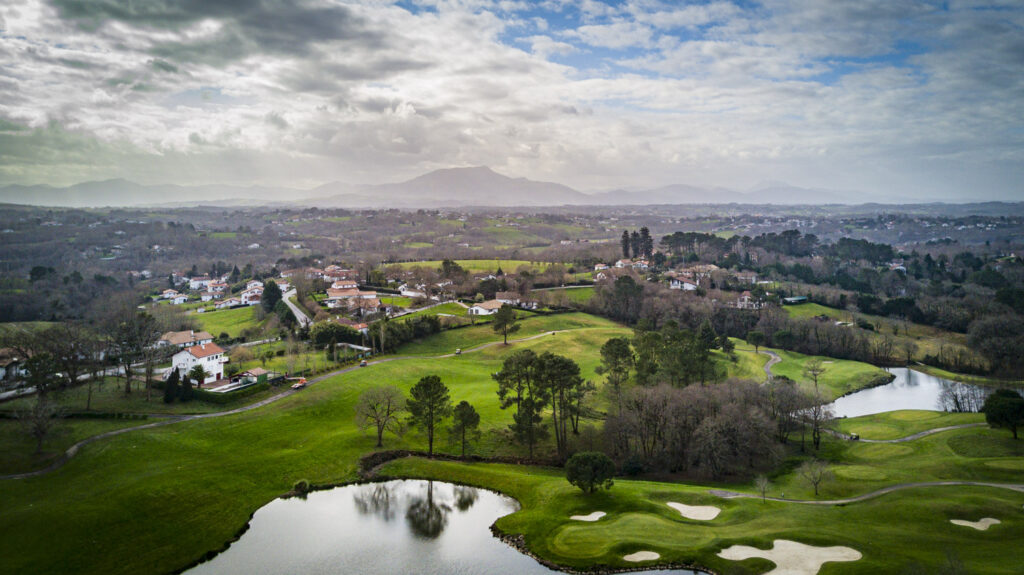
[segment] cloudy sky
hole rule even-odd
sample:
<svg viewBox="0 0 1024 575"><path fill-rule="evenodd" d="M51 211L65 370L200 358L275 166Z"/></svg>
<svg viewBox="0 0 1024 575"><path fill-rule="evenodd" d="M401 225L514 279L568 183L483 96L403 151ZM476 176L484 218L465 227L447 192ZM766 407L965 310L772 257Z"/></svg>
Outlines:
<svg viewBox="0 0 1024 575"><path fill-rule="evenodd" d="M364 0L4 0L0 8L0 183L47 183L57 185L119 177L146 183L221 183L311 186L334 180L353 183L395 181L441 167L487 165L507 175L557 181L585 190L684 183L748 189L766 181L943 199L1024 199L1024 5L1020 2L837 0L670 2L666 1Z"/></svg>

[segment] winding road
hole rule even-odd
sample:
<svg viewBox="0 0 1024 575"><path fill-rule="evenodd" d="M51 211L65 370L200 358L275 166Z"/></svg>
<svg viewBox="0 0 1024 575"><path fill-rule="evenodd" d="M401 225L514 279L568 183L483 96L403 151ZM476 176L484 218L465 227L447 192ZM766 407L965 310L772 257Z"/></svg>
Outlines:
<svg viewBox="0 0 1024 575"><path fill-rule="evenodd" d="M52 472L63 466L85 445L107 438L138 430L156 428L193 420L208 419L238 414L260 408L300 392L301 390L288 389L280 393L251 404L230 410L205 414L183 415L148 414L154 417L167 417L161 421L114 430L88 437L70 446L60 457L44 468L28 472L0 476L0 480L7 479L20 479L41 476ZM401 356L387 357L368 362L367 366L394 361L413 359L437 359L455 357L454 353L435 356ZM358 365L337 370L318 376L307 381L307 387L330 378L360 369ZM508 341L510 344L529 341L551 336L563 330L557 330L542 333L537 335ZM503 344L500 340L479 345L462 351L462 353L470 353Z"/></svg>

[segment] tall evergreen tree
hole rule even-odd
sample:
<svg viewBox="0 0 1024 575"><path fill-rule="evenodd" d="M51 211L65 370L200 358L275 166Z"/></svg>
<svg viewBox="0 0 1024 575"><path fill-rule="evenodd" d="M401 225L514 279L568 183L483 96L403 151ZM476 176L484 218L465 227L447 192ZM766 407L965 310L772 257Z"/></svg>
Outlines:
<svg viewBox="0 0 1024 575"><path fill-rule="evenodd" d="M283 295L281 290L275 281L270 280L264 286L263 293L261 299L261 304L264 310L269 313L275 310L275 307L278 302L282 301Z"/></svg>
<svg viewBox="0 0 1024 575"><path fill-rule="evenodd" d="M177 369L173 369L168 379L165 383L163 399L164 403L170 404L174 402L178 395L179 381L180 379L179 374Z"/></svg>
<svg viewBox="0 0 1024 575"><path fill-rule="evenodd" d="M641 240L640 235L638 231L634 230L630 236L630 245L633 258L641 256Z"/></svg>
<svg viewBox="0 0 1024 575"><path fill-rule="evenodd" d="M479 435L478 429L480 417L473 406L466 401L462 400L454 409L453 414L453 424L450 431L454 439L458 440L461 446L461 455L464 457L466 453L466 448L469 441Z"/></svg>
<svg viewBox="0 0 1024 575"><path fill-rule="evenodd" d="M452 413L452 408L449 390L437 375L432 375L421 378L418 383L411 388L407 406L410 413L410 422L419 427L427 433L428 443L428 455L432 457L435 432L437 426Z"/></svg>
<svg viewBox="0 0 1024 575"><path fill-rule="evenodd" d="M640 251L644 258L651 258L653 254L653 239L650 234L649 228L645 226L641 228L639 233L640 237Z"/></svg>
<svg viewBox="0 0 1024 575"><path fill-rule="evenodd" d="M631 249L631 244L630 235L628 230L623 230L621 238L621 246L623 258L627 259L630 257Z"/></svg>

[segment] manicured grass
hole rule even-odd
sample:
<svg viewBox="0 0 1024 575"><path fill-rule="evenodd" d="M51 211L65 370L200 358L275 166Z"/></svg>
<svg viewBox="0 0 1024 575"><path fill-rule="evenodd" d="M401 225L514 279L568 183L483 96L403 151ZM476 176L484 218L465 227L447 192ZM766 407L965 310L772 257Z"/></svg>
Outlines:
<svg viewBox="0 0 1024 575"><path fill-rule="evenodd" d="M438 355L452 352L456 348L467 349L484 343L502 341L502 336L494 332L490 325L485 324L441 332L442 333L404 345L397 352L403 355ZM510 337L516 339L528 337L555 330L571 330L596 327L605 328L618 326L612 321L582 313L570 313L547 316L533 316L519 322L520 330ZM623 334L632 333L623 328Z"/></svg>
<svg viewBox="0 0 1024 575"><path fill-rule="evenodd" d="M20 473L43 468L55 460L69 447L82 439L108 431L150 423L155 420L98 419L62 419L43 442L43 450L39 455L35 454L35 439L28 435L18 420L0 419L0 474Z"/></svg>
<svg viewBox="0 0 1024 575"><path fill-rule="evenodd" d="M821 359L826 370L819 378L819 390L825 397L833 399L850 392L891 380L891 375L884 370L866 363L816 356ZM813 381L802 373L806 362L813 357L783 350L773 350L784 360L772 367L772 374L785 376L797 382L806 389L814 390Z"/></svg>
<svg viewBox="0 0 1024 575"><path fill-rule="evenodd" d="M406 242L403 247L416 249L417 248L426 248L433 247L433 244L429 242Z"/></svg>
<svg viewBox="0 0 1024 575"><path fill-rule="evenodd" d="M593 297L594 293L594 286L583 286L553 290L537 290L531 293L536 296L546 295L550 297L558 298L564 296L567 302L579 304L585 303Z"/></svg>
<svg viewBox="0 0 1024 575"><path fill-rule="evenodd" d="M398 319L408 318L425 315L435 315L442 314L446 315L463 316L467 316L467 308L453 302L443 304L413 312L402 316Z"/></svg>
<svg viewBox="0 0 1024 575"><path fill-rule="evenodd" d="M382 304L400 307L410 307L412 303L412 298L401 296L390 296L392 295L384 296L383 295L379 297Z"/></svg>
<svg viewBox="0 0 1024 575"><path fill-rule="evenodd" d="M931 429L964 424L985 422L984 415L976 413L950 413L920 410L900 410L848 419L836 420L835 428L844 433L856 433L863 439L874 439L883 440L900 438Z"/></svg>
<svg viewBox="0 0 1024 575"><path fill-rule="evenodd" d="M237 237L237 232L213 232L207 235L212 238L223 239L232 239Z"/></svg>
<svg viewBox="0 0 1024 575"><path fill-rule="evenodd" d="M358 456L375 451L375 438L353 425L353 407L361 391L381 383L393 383L406 392L422 375L437 374L450 387L452 401L469 400L481 415L484 436L477 449L484 454L522 455L523 449L507 440L511 413L499 408L491 375L510 352L527 348L564 354L579 362L585 378L603 382L595 373L599 346L611 335L628 335L630 330L582 313L524 319L520 336L573 327L573 331L442 359L407 356L333 377L266 407L234 415L133 432L88 445L60 471L31 480L1 481L0 551L10 572L136 573L174 571L232 539L254 511L302 479L325 484L354 480ZM658 551L668 561L697 562L722 573L749 573L769 567L765 562L734 563L715 558L715 552L733 543L765 545L776 537L820 545L850 545L866 555L861 562L826 566L826 573L899 573L913 561L935 570L946 549L956 550L971 573L1014 573L1021 562L1015 543L1024 537L1023 494L986 488L947 488L908 491L838 508L711 498L706 487L619 480L611 492L588 497L566 484L559 471L522 466L471 465L405 460L384 467L387 473L460 481L499 489L520 499L524 510L499 520L502 530L524 534L533 551L571 566L622 565L621 554L642 549ZM943 433L902 445L872 445L825 438L821 456L833 462L837 479L823 487L823 496L848 495L899 482L957 478L1019 482L1019 445L1005 431L971 429ZM403 347L402 353L445 353L500 339L487 325L450 331ZM791 469L803 456L791 445L791 460L773 478L771 494L813 498ZM686 520L662 504L666 501L719 505L724 513L710 524ZM989 515L1004 522L984 533L948 524L950 518L978 519ZM417 430L400 437L386 436L385 448L424 448L426 438ZM570 513L608 511L608 519L585 525L567 521ZM727 488L753 492L747 480ZM455 451L442 439L440 450ZM601 391L593 399L600 410Z"/></svg>
<svg viewBox="0 0 1024 575"><path fill-rule="evenodd" d="M919 365L910 365L911 369L945 379L961 382L982 385L1005 386L1009 385L1016 386L1020 386L1024 380L1009 380L992 378L956 373L930 366L917 364Z"/></svg>
<svg viewBox="0 0 1024 575"><path fill-rule="evenodd" d="M257 320L255 306L246 306L238 308L214 311L194 315L202 330L206 331L217 337L222 333L227 333L231 338L239 337L244 329L258 328L261 323Z"/></svg>
<svg viewBox="0 0 1024 575"><path fill-rule="evenodd" d="M734 345L735 362L729 360L722 351L714 351L715 356L728 366L728 377L738 379L747 379L757 381L763 381L767 378L764 367L769 358L766 354L755 353L753 346L747 345L744 341L734 338L730 338Z"/></svg>
<svg viewBox="0 0 1024 575"><path fill-rule="evenodd" d="M827 564L821 573L902 573L917 565L927 572L937 572L950 550L974 573L1015 573L1021 559L1014 542L1024 534L1024 516L1019 512L1024 493L984 488L924 488L909 490L846 506L816 506L745 499L722 499L709 495L704 487L618 479L611 490L587 496L567 483L560 471L507 465L458 463L405 458L384 466L381 471L388 476L429 478L460 482L495 489L514 496L523 506L522 510L499 519L496 525L506 533L523 534L531 550L544 558L572 567L587 568L597 565L632 567L622 556L643 549L660 553L660 561L700 565L719 573L762 573L772 567L764 560L730 561L716 556L720 550L735 544L770 548L774 539L789 539L816 546L848 545L864 554L857 562ZM723 512L713 521L688 520L664 504L669 501L719 507ZM1000 518L999 531L978 532L951 524L948 519L992 517ZM593 524L570 520L569 516L603 510L608 515Z"/></svg>

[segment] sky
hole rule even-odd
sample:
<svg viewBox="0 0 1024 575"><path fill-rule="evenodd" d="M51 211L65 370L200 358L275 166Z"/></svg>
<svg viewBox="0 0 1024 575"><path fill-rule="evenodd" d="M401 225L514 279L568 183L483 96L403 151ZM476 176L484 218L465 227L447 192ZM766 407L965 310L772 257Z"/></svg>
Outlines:
<svg viewBox="0 0 1024 575"><path fill-rule="evenodd" d="M438 168L485 165L505 175L564 183L582 190L652 187L677 183L747 190L775 182L876 195L949 200L1024 199L1024 2L836 0L668 2L659 0L583 1L451 0L5 0L0 7L0 183L64 185L120 177L143 183L274 185L305 188L327 182L374 183L404 180Z"/></svg>

